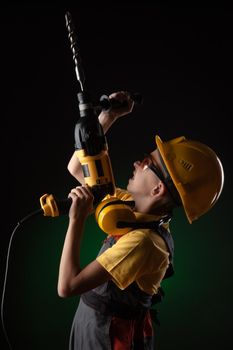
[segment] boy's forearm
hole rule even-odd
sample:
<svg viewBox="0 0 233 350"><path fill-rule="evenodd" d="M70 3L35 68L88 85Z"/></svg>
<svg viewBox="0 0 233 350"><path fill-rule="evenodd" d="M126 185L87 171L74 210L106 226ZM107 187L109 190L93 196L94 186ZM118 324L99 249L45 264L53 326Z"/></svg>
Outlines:
<svg viewBox="0 0 233 350"><path fill-rule="evenodd" d="M71 175L72 175L77 179L80 184L84 184L84 178L82 169L81 164L77 155L76 151L75 150L68 164L67 168Z"/></svg>
<svg viewBox="0 0 233 350"><path fill-rule="evenodd" d="M99 116L98 118L101 125L103 129L104 134L106 134L109 129L116 120L118 118L114 117L115 118L111 117L110 117L108 112L104 112L102 111Z"/></svg>
<svg viewBox="0 0 233 350"><path fill-rule="evenodd" d="M59 273L58 284L58 294L61 296L67 296L71 293L72 285L72 281L76 275L80 272L81 268L80 267L80 251L81 239L83 231L84 223L82 220L81 222L73 224L70 222L68 227L67 232L65 239L62 253L60 261Z"/></svg>

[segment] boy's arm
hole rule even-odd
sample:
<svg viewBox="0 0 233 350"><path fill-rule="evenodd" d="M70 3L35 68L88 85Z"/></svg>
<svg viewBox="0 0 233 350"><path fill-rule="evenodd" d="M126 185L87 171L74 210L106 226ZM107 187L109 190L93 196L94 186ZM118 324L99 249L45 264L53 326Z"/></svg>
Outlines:
<svg viewBox="0 0 233 350"><path fill-rule="evenodd" d="M115 109L112 109L108 111L102 111L99 116L98 118L101 125L105 134L117 119L125 115L130 113L132 111L134 104L133 100L132 100L127 92L121 91L110 94L109 99L113 98L119 101L120 102L127 102L127 105L123 107ZM76 152L74 152L69 162L67 167L70 174L74 176L79 182L80 184L84 184L84 178L81 166Z"/></svg>

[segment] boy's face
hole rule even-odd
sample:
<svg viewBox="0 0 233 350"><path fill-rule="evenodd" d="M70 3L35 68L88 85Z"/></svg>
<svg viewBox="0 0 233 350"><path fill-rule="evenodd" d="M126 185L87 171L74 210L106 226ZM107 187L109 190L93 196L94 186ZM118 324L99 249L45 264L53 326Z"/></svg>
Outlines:
<svg viewBox="0 0 233 350"><path fill-rule="evenodd" d="M144 195L144 196L148 195L153 188L155 186L159 183L160 179L159 178L156 174L150 167L150 166L154 166L156 168L161 172L162 165L161 164L159 157L158 150L156 149L149 155L143 159L144 160L134 162L134 170L133 175L129 180L128 184L127 189L132 195L135 194Z"/></svg>

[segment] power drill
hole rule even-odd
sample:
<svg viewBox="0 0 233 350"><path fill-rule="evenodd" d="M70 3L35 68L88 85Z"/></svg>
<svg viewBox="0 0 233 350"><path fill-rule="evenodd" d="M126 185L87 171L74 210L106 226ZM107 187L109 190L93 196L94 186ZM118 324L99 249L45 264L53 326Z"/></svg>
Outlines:
<svg viewBox="0 0 233 350"><path fill-rule="evenodd" d="M85 183L89 185L94 196L94 206L100 202L107 194L113 196L115 192L115 182L110 159L108 153L108 149L107 140L105 136L101 125L98 119L98 111L122 107L125 103L120 103L116 100L112 99L110 100L106 95L102 95L98 104L93 104L90 96L85 87L85 77L82 65L80 54L77 43L77 39L71 14L67 11L65 15L66 25L68 31L68 35L75 65L76 76L80 86L81 91L77 94L79 105L80 118L76 124L74 133L75 141L75 149L78 157L81 164ZM68 213L72 200L68 198L64 200L57 200L52 195L45 194L39 200L45 216L57 216ZM142 98L139 93L135 93L129 96L138 104L142 104Z"/></svg>
<svg viewBox="0 0 233 350"><path fill-rule="evenodd" d="M75 127L75 146L76 152L82 167L85 183L89 185L94 196L94 203L97 203L106 196L106 194L114 195L115 191L115 183L108 151L107 141L101 125L98 120L98 118L93 111L93 108L90 102L89 96L85 92L80 92L78 95L80 115L80 118Z"/></svg>

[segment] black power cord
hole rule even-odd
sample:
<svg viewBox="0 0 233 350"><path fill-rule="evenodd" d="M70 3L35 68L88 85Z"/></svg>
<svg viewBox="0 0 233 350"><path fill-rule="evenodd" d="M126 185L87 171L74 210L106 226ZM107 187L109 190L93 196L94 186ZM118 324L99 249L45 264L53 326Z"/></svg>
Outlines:
<svg viewBox="0 0 233 350"><path fill-rule="evenodd" d="M40 214L44 211L41 209L39 209L35 211L26 216L18 222L13 231L12 232L9 242L7 252L6 263L5 274L4 278L2 295L1 300L1 320L3 332L7 343L10 350L12 350L12 346L8 335L7 332L4 320L4 305L6 288L8 271L9 264L10 252L14 235L16 231L20 225L36 215Z"/></svg>

